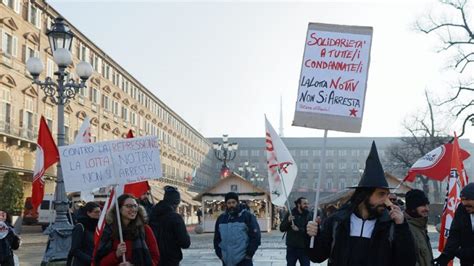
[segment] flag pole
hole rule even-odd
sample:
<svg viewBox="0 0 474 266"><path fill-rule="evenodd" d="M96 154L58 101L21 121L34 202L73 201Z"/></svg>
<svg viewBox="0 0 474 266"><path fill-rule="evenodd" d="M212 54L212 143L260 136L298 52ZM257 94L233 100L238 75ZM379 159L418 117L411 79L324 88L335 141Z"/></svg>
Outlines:
<svg viewBox="0 0 474 266"><path fill-rule="evenodd" d="M290 204L288 200L288 194L286 190L286 186L285 185L284 180L281 175L281 171L280 164L278 164L277 168L277 172L280 179L282 183L283 189L286 199L287 206L288 208L288 213L290 217L291 215L291 211ZM295 225L293 219L291 222L293 226Z"/></svg>
<svg viewBox="0 0 474 266"><path fill-rule="evenodd" d="M321 180L323 173L325 169L326 149L327 137L328 131L326 128L324 131L323 145L322 152L321 164L319 168L318 180L317 184L317 188L315 202L314 207L315 205L315 211L313 215L313 222L315 222L317 217L319 201L320 193ZM311 239L310 244L310 248L314 248L314 235Z"/></svg>
<svg viewBox="0 0 474 266"><path fill-rule="evenodd" d="M117 193L114 193L114 197L116 210L117 220L117 224L119 233L120 243L123 243L123 235L121 223L120 211L120 207L118 203L118 200ZM126 262L125 252L124 254L123 252L122 257L123 262ZM118 185L116 183L114 186L115 192L116 190Z"/></svg>

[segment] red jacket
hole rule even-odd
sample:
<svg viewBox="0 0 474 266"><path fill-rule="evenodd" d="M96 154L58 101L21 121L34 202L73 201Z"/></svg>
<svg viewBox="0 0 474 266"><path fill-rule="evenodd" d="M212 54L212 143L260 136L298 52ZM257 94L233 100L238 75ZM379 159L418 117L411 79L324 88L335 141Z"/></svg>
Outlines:
<svg viewBox="0 0 474 266"><path fill-rule="evenodd" d="M149 225L145 225L145 240L151 256L152 262L152 266L157 266L160 259L160 255L157 243L152 230ZM122 261L122 256L117 258L116 253L117 247L120 242L119 240L114 240L112 245L112 249L110 253L105 256L101 261L100 265L105 266L119 265ZM132 258L132 250L133 240L125 240L126 246L127 247L126 252L126 260L131 262Z"/></svg>

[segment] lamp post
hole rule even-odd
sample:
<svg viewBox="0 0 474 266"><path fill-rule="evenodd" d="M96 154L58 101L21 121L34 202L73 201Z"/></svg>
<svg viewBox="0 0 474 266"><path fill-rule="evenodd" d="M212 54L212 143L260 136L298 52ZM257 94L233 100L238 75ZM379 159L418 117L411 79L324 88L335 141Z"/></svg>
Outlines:
<svg viewBox="0 0 474 266"><path fill-rule="evenodd" d="M91 65L86 62L80 62L76 67L76 72L82 81L78 82L71 79L67 81L69 73L67 69L72 63L72 54L70 52L74 35L65 23L63 17L57 17L54 22L51 29L47 34L52 51L54 62L58 65L58 70L53 74L57 77L56 82L50 77L46 77L44 82L39 80L39 76L43 70L43 64L39 58L31 57L27 62L27 69L34 79L33 83L38 85L58 108L57 141L59 147L65 145L64 126L64 108L75 96L79 89L87 87L85 83L91 75L93 70ZM55 221L46 231L49 235L48 245L43 258L43 262L48 262L65 260L69 251L71 242L72 226L67 220L68 204L60 162L57 162L57 175L54 202L56 214Z"/></svg>
<svg viewBox="0 0 474 266"><path fill-rule="evenodd" d="M229 167L227 166L227 162L232 160L235 158L237 149L238 149L238 144L236 143L229 143L227 134L224 134L222 138L222 143L214 142L213 145L214 152L215 156L218 160L223 162L221 169L221 177L227 177L227 176L229 172Z"/></svg>

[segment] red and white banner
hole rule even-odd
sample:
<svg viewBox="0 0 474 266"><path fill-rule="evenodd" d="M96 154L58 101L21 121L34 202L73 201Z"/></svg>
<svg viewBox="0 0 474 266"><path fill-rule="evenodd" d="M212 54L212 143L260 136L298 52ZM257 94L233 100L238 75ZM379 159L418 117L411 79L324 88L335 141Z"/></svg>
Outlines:
<svg viewBox="0 0 474 266"><path fill-rule="evenodd" d="M266 134L266 149L268 173L268 178L272 204L279 206L284 206L291 191L297 174L297 166L293 158L287 148L270 123L265 116Z"/></svg>
<svg viewBox="0 0 474 266"><path fill-rule="evenodd" d="M453 144L452 150L451 163L451 170L448 182L448 193L445 204L442 216L441 223L441 229L440 233L438 250L442 252L449 236L449 230L457 208L460 202L460 192L468 182L468 178L464 170L464 166L461 157L462 154L459 146L457 137L455 137Z"/></svg>
<svg viewBox="0 0 474 266"><path fill-rule="evenodd" d="M423 175L430 179L441 181L444 181L450 174L453 151L453 143L447 143L431 151L416 161L414 165L410 168L407 175L404 179L404 181L411 182L415 181L416 175ZM467 159L470 155L468 152L458 147L459 151L459 157L463 161Z"/></svg>
<svg viewBox="0 0 474 266"><path fill-rule="evenodd" d="M37 143L36 155L32 186L32 192L31 201L33 209L37 209L41 203L43 199L44 193L44 182L43 177L44 173L50 166L59 161L59 153L56 145L50 132L47 124L43 116L41 116L40 123L38 138Z"/></svg>

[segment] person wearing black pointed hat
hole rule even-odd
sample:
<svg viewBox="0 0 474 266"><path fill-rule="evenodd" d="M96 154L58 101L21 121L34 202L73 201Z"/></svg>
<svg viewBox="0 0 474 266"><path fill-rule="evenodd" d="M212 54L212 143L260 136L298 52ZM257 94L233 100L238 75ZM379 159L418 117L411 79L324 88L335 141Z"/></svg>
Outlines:
<svg viewBox="0 0 474 266"><path fill-rule="evenodd" d="M311 261L320 263L328 259L328 266L414 266L416 262L416 257L413 238L403 214L398 206L392 205L387 209L389 189L374 141L366 163L364 172L358 186L354 187L355 191L349 201L325 221L321 226L316 222L309 222L307 226L308 236L315 236L314 247L306 249Z"/></svg>
<svg viewBox="0 0 474 266"><path fill-rule="evenodd" d="M435 264L443 266L446 265L455 257L459 258L461 266L470 266L474 265L474 183L470 183L462 189L460 194L461 202L457 208L449 231L449 235L446 244L442 253L438 258L434 260Z"/></svg>

